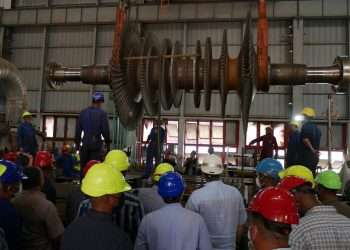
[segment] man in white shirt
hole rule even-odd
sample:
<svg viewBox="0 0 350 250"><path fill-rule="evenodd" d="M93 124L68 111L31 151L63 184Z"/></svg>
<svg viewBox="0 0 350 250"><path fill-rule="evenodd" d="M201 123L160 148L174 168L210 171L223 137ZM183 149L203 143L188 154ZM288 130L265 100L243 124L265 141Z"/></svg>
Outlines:
<svg viewBox="0 0 350 250"><path fill-rule="evenodd" d="M212 244L214 249L229 250L236 249L236 243L241 237L247 217L242 195L236 188L225 184L219 179L224 170L221 159L213 154L205 158L201 167L202 173L206 176L208 183L203 187L193 192L186 205L187 208L201 215L204 219L208 228Z"/></svg>

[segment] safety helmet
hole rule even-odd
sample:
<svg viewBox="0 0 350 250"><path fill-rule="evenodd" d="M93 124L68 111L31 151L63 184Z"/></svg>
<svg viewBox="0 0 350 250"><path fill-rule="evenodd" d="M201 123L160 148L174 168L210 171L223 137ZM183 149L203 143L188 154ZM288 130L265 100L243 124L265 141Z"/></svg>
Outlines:
<svg viewBox="0 0 350 250"><path fill-rule="evenodd" d="M302 178L307 181L311 183L313 188L315 185L314 178L312 172L307 167L300 165L293 165L295 166L291 166L284 170L279 173L279 175L281 179L288 176L294 176Z"/></svg>
<svg viewBox="0 0 350 250"><path fill-rule="evenodd" d="M112 150L108 152L105 158L104 163L105 163L111 166L120 172L128 170L129 166L129 160L127 155L124 151L120 150Z"/></svg>
<svg viewBox="0 0 350 250"><path fill-rule="evenodd" d="M296 126L298 128L300 125L301 124L297 121L293 120L290 122L290 125Z"/></svg>
<svg viewBox="0 0 350 250"><path fill-rule="evenodd" d="M17 158L17 154L14 152L7 152L9 153L5 153L4 156L4 160L10 161L12 162L16 162Z"/></svg>
<svg viewBox="0 0 350 250"><path fill-rule="evenodd" d="M95 102L104 102L104 97L103 93L99 92L95 92L92 96L92 101Z"/></svg>
<svg viewBox="0 0 350 250"><path fill-rule="evenodd" d="M296 176L288 176L284 178L278 183L277 187L282 188L286 190L290 191L298 187L307 183L312 184L304 179Z"/></svg>
<svg viewBox="0 0 350 250"><path fill-rule="evenodd" d="M316 115L316 113L314 109L310 107L306 107L302 110L302 114L309 117L315 117Z"/></svg>
<svg viewBox="0 0 350 250"><path fill-rule="evenodd" d="M35 157L34 164L35 167L46 168L51 168L53 163L52 154L47 151L39 151L36 155Z"/></svg>
<svg viewBox="0 0 350 250"><path fill-rule="evenodd" d="M104 163L100 163L93 165L86 175L83 179L81 189L83 193L91 197L100 197L105 195L109 195L116 194L124 192L131 190L130 185L126 181L123 175L117 170L112 168L108 165Z"/></svg>
<svg viewBox="0 0 350 250"><path fill-rule="evenodd" d="M158 182L161 176L165 174L166 173L170 172L174 172L175 171L173 166L171 164L167 163L160 163L156 168L153 174L153 181Z"/></svg>
<svg viewBox="0 0 350 250"><path fill-rule="evenodd" d="M71 148L72 147L68 144L64 144L62 148L62 153L68 153Z"/></svg>
<svg viewBox="0 0 350 250"><path fill-rule="evenodd" d="M24 118L29 116L33 116L31 115L33 114L28 111L25 111L24 113L23 111L22 118Z"/></svg>
<svg viewBox="0 0 350 250"><path fill-rule="evenodd" d="M299 217L295 199L291 193L284 189L276 187L269 187L262 190L255 195L251 201L248 208L249 212L257 213L269 221L286 224L299 224Z"/></svg>
<svg viewBox="0 0 350 250"><path fill-rule="evenodd" d="M316 179L315 177L315 181L318 185L319 184L328 189L337 190L338 190L341 188L342 184L341 180L338 174L333 171L329 170L327 170L317 175Z"/></svg>
<svg viewBox="0 0 350 250"><path fill-rule="evenodd" d="M14 163L9 161L4 160L0 160L0 177L1 183L6 184L10 184L17 183L24 179L26 179L26 177L23 173L21 169Z"/></svg>
<svg viewBox="0 0 350 250"><path fill-rule="evenodd" d="M279 172L283 170L283 168L282 164L278 161L274 159L270 158L266 158L260 162L259 163L256 168L256 172L264 175L269 176L275 179L278 179L279 177Z"/></svg>
<svg viewBox="0 0 350 250"><path fill-rule="evenodd" d="M86 174L88 172L90 168L96 164L100 163L100 161L94 160L90 160L85 166L83 169L83 173L82 174L84 178Z"/></svg>
<svg viewBox="0 0 350 250"><path fill-rule="evenodd" d="M204 159L202 164L201 167L201 171L206 174L211 175L219 175L223 173L224 169L223 167L221 158L216 155L212 154L210 155L209 155Z"/></svg>
<svg viewBox="0 0 350 250"><path fill-rule="evenodd" d="M175 172L170 172L160 177L160 179L158 185L158 192L161 197L166 198L177 198L181 196L184 191L184 181L181 175Z"/></svg>

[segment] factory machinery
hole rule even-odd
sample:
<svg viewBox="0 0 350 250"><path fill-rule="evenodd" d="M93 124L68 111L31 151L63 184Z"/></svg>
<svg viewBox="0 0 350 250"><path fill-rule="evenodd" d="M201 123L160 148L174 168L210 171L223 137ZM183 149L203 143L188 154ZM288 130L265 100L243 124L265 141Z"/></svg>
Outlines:
<svg viewBox="0 0 350 250"><path fill-rule="evenodd" d="M220 58L212 58L212 44L210 36L206 40L203 52L201 41L197 41L195 54L183 54L181 42L167 39L159 42L154 34L148 33L142 36L134 24L125 22L125 12L122 6L117 9L116 24L112 56L109 65L94 65L68 68L52 62L47 65L47 81L52 88L58 88L66 82L78 81L87 84L106 84L110 86L113 94L113 98L118 115L122 124L129 129L134 129L138 124L145 110L151 116L158 115L161 109L169 110L172 106L179 107L183 96L183 91L193 91L194 103L195 107L200 107L201 93L204 93L205 110L209 110L211 105L211 90L220 90L222 116L225 116L225 109L228 92L232 90L237 91L240 101L244 135L246 133L250 107L256 91L268 92L270 85L284 85L293 86L308 83L326 83L333 84L337 90L345 90L350 82L350 62L348 58L338 57L330 67L312 67L302 64L274 64L269 62L268 53L268 26L265 0L259 0L259 10L257 43L257 50L255 50L252 33L252 20L249 12L247 16L244 37L238 57L233 58L228 55L227 31L223 32Z"/></svg>

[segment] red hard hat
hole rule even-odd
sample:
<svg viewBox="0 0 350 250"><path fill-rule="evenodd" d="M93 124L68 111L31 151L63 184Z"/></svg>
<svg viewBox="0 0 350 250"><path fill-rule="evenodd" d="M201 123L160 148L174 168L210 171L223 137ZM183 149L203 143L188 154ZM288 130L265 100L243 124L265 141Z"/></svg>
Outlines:
<svg viewBox="0 0 350 250"><path fill-rule="evenodd" d="M85 166L83 170L83 177L84 177L91 167L96 164L100 163L100 161L94 160L90 160Z"/></svg>
<svg viewBox="0 0 350 250"><path fill-rule="evenodd" d="M53 161L51 153L50 153L47 151L40 151L36 154L34 164L35 167L45 168L52 167Z"/></svg>
<svg viewBox="0 0 350 250"><path fill-rule="evenodd" d="M288 176L284 178L278 183L277 187L282 188L289 191L296 188L297 187L307 183L309 183L302 178L294 176ZM310 184L311 186L311 183Z"/></svg>
<svg viewBox="0 0 350 250"><path fill-rule="evenodd" d="M14 152L9 152L4 155L4 160L10 161L14 163L15 163L17 158L17 154Z"/></svg>
<svg viewBox="0 0 350 250"><path fill-rule="evenodd" d="M269 187L264 189L257 193L251 201L249 205L248 210L250 212L258 213L266 219L273 222L288 224L299 224L299 217L295 199L291 193L284 189L276 187Z"/></svg>

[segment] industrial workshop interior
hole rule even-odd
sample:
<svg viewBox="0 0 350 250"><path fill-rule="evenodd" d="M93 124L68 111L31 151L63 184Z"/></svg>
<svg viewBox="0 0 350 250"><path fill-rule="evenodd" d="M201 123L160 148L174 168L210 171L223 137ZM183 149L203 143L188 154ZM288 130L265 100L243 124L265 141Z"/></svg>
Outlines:
<svg viewBox="0 0 350 250"><path fill-rule="evenodd" d="M333 250L350 250L350 0L0 0L0 250Z"/></svg>

